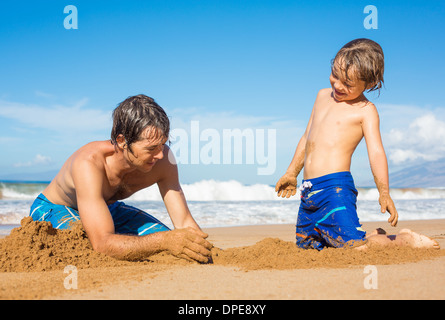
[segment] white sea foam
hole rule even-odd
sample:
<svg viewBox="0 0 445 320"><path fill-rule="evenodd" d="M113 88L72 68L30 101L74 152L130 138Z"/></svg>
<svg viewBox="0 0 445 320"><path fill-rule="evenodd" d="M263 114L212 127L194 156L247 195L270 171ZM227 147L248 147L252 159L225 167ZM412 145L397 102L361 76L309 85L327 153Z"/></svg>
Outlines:
<svg viewBox="0 0 445 320"><path fill-rule="evenodd" d="M266 224L279 224L284 223L295 224L300 200L299 194L289 199L283 199L277 197L273 186L263 184L245 185L237 181L226 181L205 180L182 185L191 212L198 223L202 227ZM429 219L445 219L445 188L428 189L391 189L391 193L400 216L400 220ZM29 209L35 197L45 188L46 184L35 184L31 185L0 183L3 199L0 199L0 225L19 224L21 219L29 214ZM156 185L136 193L124 202L137 207L153 215L169 226L173 227ZM381 214L378 202L378 191L374 188L358 188L359 193L357 207L358 214L361 221L386 221L389 214Z"/></svg>
<svg viewBox="0 0 445 320"><path fill-rule="evenodd" d="M234 180L225 181L209 180L204 180L189 184L182 184L182 188L187 200L192 201L249 201L282 200L276 196L273 185L260 184L246 185ZM12 183L0 182L0 193L3 199L16 200L33 200L45 188L47 184L41 183ZM445 188L411 188L399 189L395 188L390 190L391 195L394 200L438 199L445 199ZM158 188L155 186L151 186L132 195L129 199L132 201L162 201ZM377 188L358 188L358 200L378 200L379 194ZM285 200L299 200L299 193L298 190L296 196Z"/></svg>
<svg viewBox="0 0 445 320"><path fill-rule="evenodd" d="M431 199L445 199L445 188L404 188L402 189L394 188L390 190L390 194L393 200L408 200ZM379 191L375 188L358 188L359 195L358 196L358 200L378 200L379 196Z"/></svg>
<svg viewBox="0 0 445 320"><path fill-rule="evenodd" d="M283 200L277 197L274 186L263 184L246 185L234 180L227 181L205 180L189 184L183 184L182 188L187 200L194 201L246 201ZM404 189L390 189L391 197L395 200L437 199L445 199L445 188L408 188ZM161 201L161 197L157 188L152 186L152 187L142 190L130 197L131 200L140 201L150 200ZM379 191L375 188L358 188L358 200L378 200L379 196ZM295 196L287 200L299 200L299 190Z"/></svg>
<svg viewBox="0 0 445 320"><path fill-rule="evenodd" d="M45 183L27 183L11 182L13 183L5 182L0 182L0 199L23 200L31 199L35 199L39 193L43 191L47 184Z"/></svg>
<svg viewBox="0 0 445 320"><path fill-rule="evenodd" d="M182 184L182 189L187 200L192 201L244 201L267 200L279 200L274 191L274 187L265 184L245 185L233 180L227 181L205 180L190 184ZM131 196L129 199L135 201L141 201L150 200L161 201L162 199L157 187L153 186L140 191Z"/></svg>

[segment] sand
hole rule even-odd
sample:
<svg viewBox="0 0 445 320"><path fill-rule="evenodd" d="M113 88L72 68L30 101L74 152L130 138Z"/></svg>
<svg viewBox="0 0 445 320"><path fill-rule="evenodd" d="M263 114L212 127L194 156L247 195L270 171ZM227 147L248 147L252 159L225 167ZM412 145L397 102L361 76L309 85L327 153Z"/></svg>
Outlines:
<svg viewBox="0 0 445 320"><path fill-rule="evenodd" d="M301 250L294 246L294 225L247 226L204 229L215 247L212 251L213 264L203 265L182 260L166 254L155 255L144 261L138 262L119 261L93 251L84 231L79 224L70 231L55 230L47 222L35 222L28 218L23 218L21 227L13 230L10 235L0 240L0 299L159 299L163 300L246 299L274 300L291 299L445 299L445 250L401 248L372 248L365 253L349 249ZM363 227L368 233L378 227L385 227L389 233L396 233L403 228L410 228L433 238L445 249L445 220L422 220L418 221L400 221L396 228L386 227L384 223L364 223ZM64 272L65 266L74 266L76 273L70 269ZM73 288L73 275L77 286Z"/></svg>

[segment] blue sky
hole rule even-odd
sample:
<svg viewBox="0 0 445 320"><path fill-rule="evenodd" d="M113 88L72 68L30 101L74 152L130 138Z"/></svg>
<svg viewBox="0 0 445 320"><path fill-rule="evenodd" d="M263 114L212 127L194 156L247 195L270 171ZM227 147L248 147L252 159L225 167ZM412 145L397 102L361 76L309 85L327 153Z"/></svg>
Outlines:
<svg viewBox="0 0 445 320"><path fill-rule="evenodd" d="M385 86L380 95L367 95L380 111L382 132L391 172L414 164L443 159L445 155L445 106L443 94L445 67L444 57L445 5L443 1L256 1L244 0L170 1L2 1L0 5L0 99L0 177L57 170L76 148L90 141L108 139L111 126L111 111L128 96L143 93L153 97L168 113L172 121L172 127L190 132L193 121L199 121L200 130L213 129L222 134L224 129L276 131L276 168L272 174L258 175L259 162L236 164L179 163L181 180L186 183L207 179L225 180L234 179L247 184L261 183L274 184L286 169L307 123L316 94L319 89L329 86L330 61L344 44L355 38L366 37L381 43L385 54ZM351 169L358 185L372 179L365 147L363 142L357 149ZM65 30L63 21L68 15L63 12L65 5L75 5L78 11L78 30ZM370 3L378 9L378 29L365 29L363 22L367 15L362 11Z"/></svg>

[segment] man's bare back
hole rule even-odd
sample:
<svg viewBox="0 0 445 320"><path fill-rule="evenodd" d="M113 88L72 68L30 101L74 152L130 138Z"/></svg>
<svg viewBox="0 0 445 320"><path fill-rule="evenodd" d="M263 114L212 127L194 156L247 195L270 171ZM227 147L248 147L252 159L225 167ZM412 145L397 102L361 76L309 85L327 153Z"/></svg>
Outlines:
<svg viewBox="0 0 445 320"><path fill-rule="evenodd" d="M73 179L72 169L76 162L88 162L102 172L105 182L102 187L102 191L103 197L108 205L118 200L126 199L136 192L154 184L161 178L160 171L156 170L141 174L139 171L128 173L124 176L112 169L111 164L115 161L114 157L117 152L116 149L109 140L106 141L98 141L92 142L82 147L73 154L65 163L57 175L54 179L43 192L43 193L51 202L77 209L78 209L76 192ZM162 158L167 160L167 157Z"/></svg>

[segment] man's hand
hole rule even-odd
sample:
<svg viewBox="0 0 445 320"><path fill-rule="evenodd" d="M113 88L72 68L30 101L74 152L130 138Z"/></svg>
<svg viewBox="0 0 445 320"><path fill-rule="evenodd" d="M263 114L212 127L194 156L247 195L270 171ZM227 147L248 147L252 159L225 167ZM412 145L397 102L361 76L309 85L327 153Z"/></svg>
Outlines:
<svg viewBox="0 0 445 320"><path fill-rule="evenodd" d="M203 263L208 263L211 254L210 249L214 246L205 239L209 236L207 234L201 231L189 227L184 229L176 229L167 232L164 241L164 246L168 252L177 257L183 258L187 260L194 260Z"/></svg>
<svg viewBox="0 0 445 320"><path fill-rule="evenodd" d="M275 188L275 192L278 192L277 196L280 197L280 195L283 199L284 197L288 198L295 195L296 194L297 184L297 177L289 173L285 173L279 180L276 185Z"/></svg>
<svg viewBox="0 0 445 320"><path fill-rule="evenodd" d="M379 199L379 203L381 207L381 212L383 213L388 212L390 213L390 217L388 221L391 225L395 227L397 225L398 219L398 213L395 207L394 203L389 194L390 193L383 192L382 194L381 192Z"/></svg>

